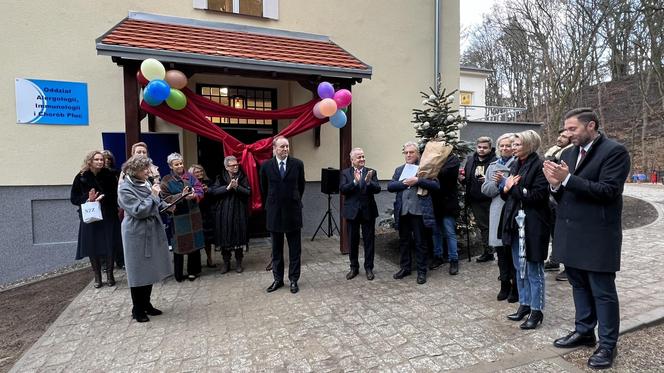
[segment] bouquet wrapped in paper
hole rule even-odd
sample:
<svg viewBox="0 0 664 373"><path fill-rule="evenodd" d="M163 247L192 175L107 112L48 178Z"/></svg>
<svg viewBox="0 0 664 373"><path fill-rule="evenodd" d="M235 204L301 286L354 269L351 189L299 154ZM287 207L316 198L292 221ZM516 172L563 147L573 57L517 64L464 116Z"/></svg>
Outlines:
<svg viewBox="0 0 664 373"><path fill-rule="evenodd" d="M419 162L419 170L416 176L431 179L436 178L440 170L446 161L453 148L452 146L441 141L429 141L426 145ZM427 195L428 191L422 188L418 188L418 195L423 196Z"/></svg>

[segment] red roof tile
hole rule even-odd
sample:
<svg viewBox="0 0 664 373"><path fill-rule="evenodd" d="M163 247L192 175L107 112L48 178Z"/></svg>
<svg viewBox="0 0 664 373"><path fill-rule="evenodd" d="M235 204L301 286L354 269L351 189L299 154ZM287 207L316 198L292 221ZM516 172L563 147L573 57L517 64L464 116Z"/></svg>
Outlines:
<svg viewBox="0 0 664 373"><path fill-rule="evenodd" d="M371 67L356 58L331 41L323 38L309 39L223 29L151 21L127 18L121 22L100 39L101 44L108 46L132 47L160 51L177 52L237 59L306 65L341 69L364 70L371 75Z"/></svg>

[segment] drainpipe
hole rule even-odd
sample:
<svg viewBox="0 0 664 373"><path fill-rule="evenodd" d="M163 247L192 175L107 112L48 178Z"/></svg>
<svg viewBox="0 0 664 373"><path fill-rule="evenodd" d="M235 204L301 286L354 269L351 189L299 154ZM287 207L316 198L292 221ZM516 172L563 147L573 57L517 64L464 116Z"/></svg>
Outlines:
<svg viewBox="0 0 664 373"><path fill-rule="evenodd" d="M440 54L439 48L440 28L440 0L435 0L435 27L434 34L435 32L434 43L434 88L438 93L438 85Z"/></svg>

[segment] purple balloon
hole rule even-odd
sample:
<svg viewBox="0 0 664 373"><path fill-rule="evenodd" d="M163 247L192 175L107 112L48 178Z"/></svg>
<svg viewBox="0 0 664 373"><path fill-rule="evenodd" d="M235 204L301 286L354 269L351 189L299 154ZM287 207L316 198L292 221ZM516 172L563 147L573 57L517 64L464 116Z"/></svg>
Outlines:
<svg viewBox="0 0 664 373"><path fill-rule="evenodd" d="M333 98L334 100L337 104L338 108L344 108L348 106L351 102L352 98L352 95L350 91L346 89L341 89L335 93Z"/></svg>
<svg viewBox="0 0 664 373"><path fill-rule="evenodd" d="M335 93L333 85L328 82L322 82L318 85L317 92L318 94L321 99L329 98L333 98Z"/></svg>

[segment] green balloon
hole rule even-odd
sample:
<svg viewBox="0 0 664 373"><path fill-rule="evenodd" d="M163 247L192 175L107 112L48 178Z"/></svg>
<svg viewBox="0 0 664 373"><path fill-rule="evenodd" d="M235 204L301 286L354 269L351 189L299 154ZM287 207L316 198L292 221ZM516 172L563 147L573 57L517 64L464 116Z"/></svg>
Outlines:
<svg viewBox="0 0 664 373"><path fill-rule="evenodd" d="M340 108L342 109L339 109L345 113L347 113L347 109L348 111L347 107L345 108Z"/></svg>
<svg viewBox="0 0 664 373"><path fill-rule="evenodd" d="M187 103L187 99L183 92L177 89L171 88L170 93L166 101L167 105L171 108L175 110L181 110L185 107Z"/></svg>

